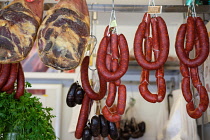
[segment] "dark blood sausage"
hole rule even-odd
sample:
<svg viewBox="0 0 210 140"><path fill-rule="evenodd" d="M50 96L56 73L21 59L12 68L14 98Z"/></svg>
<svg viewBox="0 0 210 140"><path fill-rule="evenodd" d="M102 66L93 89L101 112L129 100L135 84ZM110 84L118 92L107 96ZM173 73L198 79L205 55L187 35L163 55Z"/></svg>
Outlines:
<svg viewBox="0 0 210 140"><path fill-rule="evenodd" d="M192 93L190 89L190 77L184 77L182 80L182 84L181 82L182 86L181 84L182 92L182 93L185 99L188 103L191 101L192 101Z"/></svg>
<svg viewBox="0 0 210 140"><path fill-rule="evenodd" d="M19 63L12 63L11 66L9 77L6 83L2 88L1 91L7 91L11 89L14 89L14 84L17 78L18 73L18 69Z"/></svg>
<svg viewBox="0 0 210 140"><path fill-rule="evenodd" d="M113 122L108 122L109 126L109 133L110 137L114 140L118 138L119 136L119 134L115 123Z"/></svg>
<svg viewBox="0 0 210 140"><path fill-rule="evenodd" d="M1 73L0 78L1 79L0 82L0 88L2 88L6 83L9 77L10 73L11 64L3 64L1 69Z"/></svg>
<svg viewBox="0 0 210 140"><path fill-rule="evenodd" d="M196 20L196 29L198 36L198 37L200 44L201 49L199 54L193 59L189 59L189 58L185 52L184 47L184 42L186 31L186 24L181 25L177 33L175 46L176 52L178 57L181 62L189 67L197 67L203 63L207 58L209 53L209 40L207 30L201 18L200 17L196 17L195 22Z"/></svg>
<svg viewBox="0 0 210 140"><path fill-rule="evenodd" d="M100 122L100 118L98 116L94 116L91 118L91 122L90 127L92 136L96 137L100 135L101 128L100 124L101 126Z"/></svg>
<svg viewBox="0 0 210 140"><path fill-rule="evenodd" d="M118 43L118 36L115 32L115 34L111 34L111 38L110 36L111 40L111 46L112 58L114 59L118 59L119 57Z"/></svg>
<svg viewBox="0 0 210 140"><path fill-rule="evenodd" d="M123 115L125 110L126 104L126 86L124 85L120 85L118 89L118 96L117 109L117 113L121 115Z"/></svg>
<svg viewBox="0 0 210 140"><path fill-rule="evenodd" d="M155 70L159 68L166 62L169 52L169 38L167 29L166 25L164 21L161 17L157 17L158 28L160 43L161 48L159 49L160 51L158 59L153 62L148 62L145 57L143 53L142 45L144 36L145 34L146 27L146 23L145 22L141 22L136 32L134 42L134 54L137 61L139 65L146 69L151 70Z"/></svg>
<svg viewBox="0 0 210 140"><path fill-rule="evenodd" d="M66 103L69 107L73 107L76 106L75 100L75 96L76 90L78 87L78 83L76 82L74 82L69 89L68 94L67 92Z"/></svg>
<svg viewBox="0 0 210 140"><path fill-rule="evenodd" d="M106 101L106 105L109 107L111 107L113 104L115 100L117 88L115 84L112 82L109 83L109 89L108 87L109 91L108 89L108 95Z"/></svg>
<svg viewBox="0 0 210 140"><path fill-rule="evenodd" d="M88 94L85 94L82 104L78 120L75 133L75 137L78 139L82 138L83 132L84 129L87 122L90 108L90 98L86 95Z"/></svg>
<svg viewBox="0 0 210 140"><path fill-rule="evenodd" d="M99 115L101 127L100 131L101 129L101 136L103 137L107 137L109 132L109 129L108 122L104 117L103 115Z"/></svg>
<svg viewBox="0 0 210 140"><path fill-rule="evenodd" d="M104 106L102 110L102 112L104 116L106 119L107 120L111 122L119 122L121 118L121 116L119 114L110 112L110 111L107 106Z"/></svg>
<svg viewBox="0 0 210 140"><path fill-rule="evenodd" d="M21 98L19 97L22 96L24 94L25 86L25 80L24 73L22 67L21 63L20 65L19 63L19 67L17 79L17 87L15 95L16 100L17 99Z"/></svg>
<svg viewBox="0 0 210 140"><path fill-rule="evenodd" d="M120 65L116 71L115 72L111 72L106 68L105 61L104 61L106 56L107 48L107 37L103 37L103 38L99 46L98 52L97 54L97 58L96 62L97 68L101 76L108 81L114 81L120 79L126 72L128 68L129 58L129 54L127 42L124 36L125 35L120 34L119 37L119 41L118 39L120 51Z"/></svg>
<svg viewBox="0 0 210 140"><path fill-rule="evenodd" d="M93 100L100 100L105 96L107 89L107 83L104 79L104 78L101 77L99 73L100 88L99 93L94 92L89 82L88 70L89 62L89 56L86 56L83 60L81 66L81 77L82 85L83 89L90 99L91 98Z"/></svg>
<svg viewBox="0 0 210 140"><path fill-rule="evenodd" d="M87 125L84 129L83 133L82 140L91 140L92 137L90 129Z"/></svg>
<svg viewBox="0 0 210 140"><path fill-rule="evenodd" d="M84 91L82 88L83 87L77 87L76 91L75 92L75 103L79 105L82 104L82 100L83 100L85 92Z"/></svg>

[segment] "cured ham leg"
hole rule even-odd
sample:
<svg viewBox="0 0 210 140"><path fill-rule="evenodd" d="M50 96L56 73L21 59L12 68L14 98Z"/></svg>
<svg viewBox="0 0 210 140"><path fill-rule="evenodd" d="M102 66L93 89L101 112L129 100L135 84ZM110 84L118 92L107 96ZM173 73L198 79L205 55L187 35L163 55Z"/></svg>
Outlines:
<svg viewBox="0 0 210 140"><path fill-rule="evenodd" d="M61 0L53 7L47 11L46 16L43 21L39 29L37 38L38 42L38 49L39 55L43 63L48 66L60 70L68 70L76 68L79 64L83 55L86 46L88 41L90 26L89 16L88 9L86 2L86 0Z"/></svg>
<svg viewBox="0 0 210 140"><path fill-rule="evenodd" d="M2 9L0 13L0 63L11 63L18 62L24 59L28 54L33 46L39 26L41 21L43 10L43 0L36 0L32 2L28 2L24 0L15 0L10 4Z"/></svg>

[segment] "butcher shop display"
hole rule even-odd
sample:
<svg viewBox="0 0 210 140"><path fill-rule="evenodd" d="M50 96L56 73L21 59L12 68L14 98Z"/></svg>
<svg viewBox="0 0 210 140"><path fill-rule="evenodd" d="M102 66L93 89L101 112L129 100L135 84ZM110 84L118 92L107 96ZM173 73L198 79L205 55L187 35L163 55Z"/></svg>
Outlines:
<svg viewBox="0 0 210 140"><path fill-rule="evenodd" d="M9 63L19 62L25 58L26 58L30 51L33 46L36 37L37 31L41 22L43 11L43 0L37 0L33 2L28 2L24 0L15 0L10 4L2 9L0 13L0 63L6 64Z"/></svg>
<svg viewBox="0 0 210 140"><path fill-rule="evenodd" d="M88 40L90 33L90 25L88 8L85 0L60 0L56 5L49 10L47 12L37 34L38 48L39 55L43 63L48 66L54 68L58 70L68 70L75 69L79 65L84 53Z"/></svg>
<svg viewBox="0 0 210 140"><path fill-rule="evenodd" d="M188 115L191 117L196 119L201 117L203 112L207 110L209 103L209 99L207 91L205 87L203 86L198 73L198 67L203 64L206 59L207 59L209 52L209 39L208 35L207 30L203 21L200 17L195 17L189 16L187 19L187 23L182 24L179 29L177 33L175 46L177 55L180 61L180 71L183 77L181 86L183 95L187 103L186 107ZM190 81L192 81L192 85L197 91L200 97L200 102L197 108L194 107L193 96L191 90L191 86ZM195 58L190 58L189 55L193 48L195 48Z"/></svg>
<svg viewBox="0 0 210 140"><path fill-rule="evenodd" d="M164 65L168 57L169 51L169 37L166 24L162 17L159 17L161 16L151 18L151 14L146 13L145 14L142 21L138 27L138 28L135 35L134 44L134 53L136 60L138 63L142 68L141 79L140 83L139 88L140 93L144 99L151 103L162 102L165 96L166 92L166 83L164 77ZM158 94L153 94L149 91L148 87L149 83L149 76L150 70L156 70L156 74L155 74L158 92ZM152 61L152 50L154 54L154 61ZM152 30L152 38L150 35L150 27Z"/></svg>

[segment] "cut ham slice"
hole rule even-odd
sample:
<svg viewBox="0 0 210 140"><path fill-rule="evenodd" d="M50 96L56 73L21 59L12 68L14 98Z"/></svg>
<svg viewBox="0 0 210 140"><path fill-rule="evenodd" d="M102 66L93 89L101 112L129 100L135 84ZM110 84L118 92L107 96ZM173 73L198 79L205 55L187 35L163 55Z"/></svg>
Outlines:
<svg viewBox="0 0 210 140"><path fill-rule="evenodd" d="M15 0L10 4L2 9L0 13L0 63L11 63L18 62L24 59L28 54L33 46L36 36L37 31L39 27L42 16L43 10L43 0L36 0L33 2L27 2L24 0Z"/></svg>
<svg viewBox="0 0 210 140"><path fill-rule="evenodd" d="M53 7L47 11L46 16L43 21L39 29L37 38L38 42L38 49L39 55L43 63L48 66L54 68L58 70L70 70L76 68L79 64L84 52L86 46L88 41L90 26L89 16L88 9L86 2L86 0L61 0Z"/></svg>

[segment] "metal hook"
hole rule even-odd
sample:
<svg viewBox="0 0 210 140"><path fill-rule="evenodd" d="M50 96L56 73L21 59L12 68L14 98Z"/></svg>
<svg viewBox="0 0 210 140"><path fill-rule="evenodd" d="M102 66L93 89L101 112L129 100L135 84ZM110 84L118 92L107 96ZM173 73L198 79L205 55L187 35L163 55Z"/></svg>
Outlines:
<svg viewBox="0 0 210 140"><path fill-rule="evenodd" d="M90 39L86 54L87 55L92 56L93 53L96 47L97 41L97 40L96 36L92 35L90 35L90 38L92 39ZM96 69L97 68L92 69L90 66L88 67L91 71L95 71Z"/></svg>
<svg viewBox="0 0 210 140"><path fill-rule="evenodd" d="M112 0L112 9L110 18L109 27L109 32L111 29L112 33L118 33L117 27L116 16L115 11L115 7L114 0Z"/></svg>
<svg viewBox="0 0 210 140"><path fill-rule="evenodd" d="M190 17L188 16L196 17L195 3L195 0L192 0L188 6L188 11L187 16Z"/></svg>

